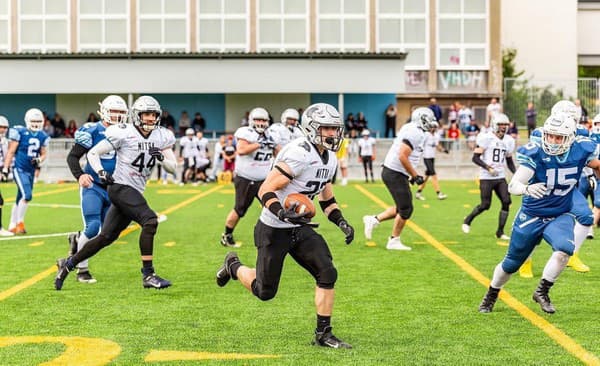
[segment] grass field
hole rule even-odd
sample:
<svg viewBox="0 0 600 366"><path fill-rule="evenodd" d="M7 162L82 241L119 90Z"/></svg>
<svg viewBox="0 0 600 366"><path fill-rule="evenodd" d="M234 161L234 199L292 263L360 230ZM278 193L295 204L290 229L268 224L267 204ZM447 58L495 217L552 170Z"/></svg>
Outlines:
<svg viewBox="0 0 600 366"><path fill-rule="evenodd" d="M173 287L162 291L143 290L141 282L138 242L139 230L134 230L90 260L90 268L99 282L91 285L77 283L74 275L68 278L62 291L53 290L54 261L67 253L66 235L0 241L0 365L59 365L131 365L146 364L173 365L201 364L288 365L373 365L548 365L599 364L598 284L600 280L600 251L596 240L588 240L582 250L582 259L593 269L584 275L567 268L551 292L558 313L545 315L530 298L551 250L543 243L534 254L534 279L524 279L515 275L505 288L511 296L504 296L490 315L476 312L493 269L506 252L493 235L500 206L495 198L491 210L476 219L468 236L460 231L461 220L480 199L475 182L442 182L448 200L436 201L430 187L424 192L429 201L416 201L413 219L401 239L414 249L410 252L391 252L384 249L392 221L381 224L374 232L375 246L368 246L363 236L362 216L379 212L391 199L383 184L336 186L336 195L347 219L357 230L356 240L349 246L344 245L342 232L320 214L315 218L331 249L339 273L333 321L334 333L355 347L351 350L333 350L310 346L315 322L313 299L315 281L292 260L287 259L278 296L269 302L260 302L234 281L224 288L216 287L214 275L228 249L218 244L225 217L233 202L233 186L176 187L153 184L148 187L146 196L154 210L167 213L169 219L160 225L155 242L155 265L158 274L173 281ZM79 194L76 185L38 185L32 205L27 213L26 226L30 236L80 230ZM256 256L251 233L260 208L256 204L235 230L236 239L243 244L237 251L244 263L252 264ZM5 201L14 200L14 185L0 185ZM10 207L7 203L2 216L7 225ZM517 196L511 210L511 221L520 201Z"/></svg>

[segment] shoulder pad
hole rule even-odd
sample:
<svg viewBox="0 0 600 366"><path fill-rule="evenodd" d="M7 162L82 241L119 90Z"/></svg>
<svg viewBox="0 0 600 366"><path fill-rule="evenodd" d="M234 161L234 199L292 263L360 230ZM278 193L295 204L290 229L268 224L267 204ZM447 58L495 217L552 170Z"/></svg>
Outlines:
<svg viewBox="0 0 600 366"><path fill-rule="evenodd" d="M252 129L246 126L242 126L244 127L241 127L237 130L236 131L234 135L236 139L242 139L247 140L247 141L252 143L257 141L258 137L258 133L257 133Z"/></svg>

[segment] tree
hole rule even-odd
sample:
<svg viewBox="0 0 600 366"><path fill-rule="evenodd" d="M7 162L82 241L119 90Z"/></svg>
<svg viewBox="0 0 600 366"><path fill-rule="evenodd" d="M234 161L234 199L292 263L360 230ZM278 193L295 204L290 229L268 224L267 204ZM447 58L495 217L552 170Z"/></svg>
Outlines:
<svg viewBox="0 0 600 366"><path fill-rule="evenodd" d="M517 50L513 48L507 48L502 50L502 60L503 78L519 78L524 74L524 70L516 71L515 59L517 54Z"/></svg>

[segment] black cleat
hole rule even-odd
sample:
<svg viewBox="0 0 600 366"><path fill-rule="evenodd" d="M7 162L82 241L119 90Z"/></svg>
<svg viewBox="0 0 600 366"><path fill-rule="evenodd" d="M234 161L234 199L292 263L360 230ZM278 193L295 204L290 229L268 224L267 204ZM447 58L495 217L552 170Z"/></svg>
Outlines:
<svg viewBox="0 0 600 366"><path fill-rule="evenodd" d="M491 287L489 287L487 292L479 306L479 312L482 313L488 313L492 312L494 306L497 300L500 289L496 289Z"/></svg>
<svg viewBox="0 0 600 366"><path fill-rule="evenodd" d="M334 348L338 348L351 349L352 347L351 345L337 338L332 332L332 327L328 326L321 332L315 331L315 338L312 344L324 347Z"/></svg>
<svg viewBox="0 0 600 366"><path fill-rule="evenodd" d="M68 257L72 256L76 254L78 250L78 242L81 232L75 232L77 233L72 233L68 235L69 249Z"/></svg>
<svg viewBox="0 0 600 366"><path fill-rule="evenodd" d="M152 273L147 275L143 275L143 287L146 288L162 289L170 287L173 284L168 280L164 279L157 275L156 273L152 272Z"/></svg>
<svg viewBox="0 0 600 366"><path fill-rule="evenodd" d="M221 239L220 242L223 246L228 247L239 247L237 246L232 234L222 233Z"/></svg>
<svg viewBox="0 0 600 366"><path fill-rule="evenodd" d="M56 291L57 290L61 290L63 286L63 284L70 271L67 266L67 259L62 258L64 259L58 259L56 265L57 263L58 270L55 279L54 283Z"/></svg>
<svg viewBox="0 0 600 366"><path fill-rule="evenodd" d="M550 289L554 283L551 282L544 279L541 279L537 289L535 291L532 296L532 299L536 302L540 304L542 310L547 313L551 314L555 313L556 310L551 301L548 294Z"/></svg>
<svg viewBox="0 0 600 366"><path fill-rule="evenodd" d="M95 278L93 278L93 277L87 268L85 269L79 269L77 275L77 280L82 283L85 283L92 284L97 282Z"/></svg>
<svg viewBox="0 0 600 366"><path fill-rule="evenodd" d="M228 252L225 257L223 265L219 269L216 274L216 282L219 287L223 287L234 277L231 272L231 265L235 263L241 264L236 252Z"/></svg>

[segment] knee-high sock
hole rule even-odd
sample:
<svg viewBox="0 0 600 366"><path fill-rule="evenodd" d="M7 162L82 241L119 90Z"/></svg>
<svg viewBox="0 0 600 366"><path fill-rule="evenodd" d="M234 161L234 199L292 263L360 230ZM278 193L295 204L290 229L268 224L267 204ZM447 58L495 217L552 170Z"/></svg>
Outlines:
<svg viewBox="0 0 600 366"><path fill-rule="evenodd" d="M578 252L580 249L586 238L589 231L590 226L586 226L582 225L578 222L575 223L574 232L574 245L575 247L574 252Z"/></svg>
<svg viewBox="0 0 600 366"><path fill-rule="evenodd" d="M17 222L24 222L25 215L28 207L28 202L23 199L19 201L17 211Z"/></svg>
<svg viewBox="0 0 600 366"><path fill-rule="evenodd" d="M507 211L501 210L499 214L499 218L498 231L504 233L504 229L506 224L509 212Z"/></svg>
<svg viewBox="0 0 600 366"><path fill-rule="evenodd" d="M17 211L18 203L15 203L12 208L11 211L11 217L10 221L9 228L13 228L17 223Z"/></svg>
<svg viewBox="0 0 600 366"><path fill-rule="evenodd" d="M82 250L82 249L85 245L90 239L82 232L79 237L77 245L77 250L78 252ZM77 266L78 269L85 268L89 267L88 266L88 259L83 259Z"/></svg>
<svg viewBox="0 0 600 366"><path fill-rule="evenodd" d="M569 259L569 255L563 252L559 251L555 251L551 256L546 265L543 271L542 278L553 283L555 282L560 274L566 266Z"/></svg>
<svg viewBox="0 0 600 366"><path fill-rule="evenodd" d="M499 289L503 287L508 281L510 278L512 274L510 274L504 271L502 267L502 263L499 263L495 268L492 280L490 284L491 287Z"/></svg>

